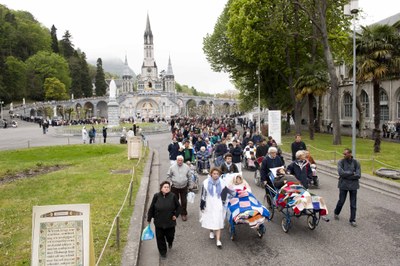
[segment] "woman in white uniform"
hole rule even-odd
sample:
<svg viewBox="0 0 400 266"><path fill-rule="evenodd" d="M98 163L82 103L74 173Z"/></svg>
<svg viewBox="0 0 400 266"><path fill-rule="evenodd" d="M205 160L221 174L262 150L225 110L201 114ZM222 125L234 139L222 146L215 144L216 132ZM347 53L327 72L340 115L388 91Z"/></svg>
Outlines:
<svg viewBox="0 0 400 266"><path fill-rule="evenodd" d="M220 178L221 172L219 168L212 168L208 177L203 182L201 198L200 207L202 213L200 220L202 227L210 230L210 239L216 238L216 243L217 247L222 248L222 244L220 240L221 231L224 227L224 221L226 213L225 204L226 199L229 191L224 180Z"/></svg>

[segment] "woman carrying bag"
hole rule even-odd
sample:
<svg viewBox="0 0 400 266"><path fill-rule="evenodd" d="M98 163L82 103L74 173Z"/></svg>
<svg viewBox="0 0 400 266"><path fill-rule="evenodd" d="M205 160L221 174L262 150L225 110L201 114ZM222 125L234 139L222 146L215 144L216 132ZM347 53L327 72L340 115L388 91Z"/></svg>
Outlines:
<svg viewBox="0 0 400 266"><path fill-rule="evenodd" d="M171 191L170 183L167 181L163 181L160 185L160 192L154 194L148 213L147 220L149 224L152 218L154 218L155 231L156 235L157 245L159 252L162 258L166 258L167 248L166 241L168 244L168 248L172 248L175 232L176 220L180 213L181 209L180 203L175 195Z"/></svg>

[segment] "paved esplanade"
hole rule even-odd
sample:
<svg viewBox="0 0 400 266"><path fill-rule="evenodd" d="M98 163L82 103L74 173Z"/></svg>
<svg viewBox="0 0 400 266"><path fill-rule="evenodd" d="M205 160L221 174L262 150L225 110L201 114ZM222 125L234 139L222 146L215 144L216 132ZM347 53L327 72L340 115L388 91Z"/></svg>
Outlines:
<svg viewBox="0 0 400 266"><path fill-rule="evenodd" d="M255 265L382 265L400 265L400 200L378 192L362 187L358 190L357 215L358 228L354 228L349 225L349 198L342 210L339 221L332 219L328 223L321 220L315 231L309 230L306 223L306 217L292 218L293 226L287 234L282 231L280 223L283 217L281 213L276 213L272 221L266 223L267 231L263 238L259 239L255 231L250 229L248 225L240 225L236 226L237 235L235 241L230 240L228 226L222 231L222 250L216 249L215 240L210 240L208 230L201 228L199 221L199 193L197 193L194 205L188 203L188 222L183 222L179 216L176 229L176 236L173 248L167 255L167 259L159 263L163 265ZM325 198L331 218L338 198L337 179L320 173L321 188L310 190ZM151 147L159 151L160 161L160 180L165 179L169 164L167 146L170 141L170 134L148 136L149 142ZM244 176L252 187L254 193L257 198L262 200L264 193L263 189L254 185L252 172L245 171ZM148 256L158 257L155 240L151 249L140 253ZM139 266L147 266L148 258L141 257ZM205 176L200 176L203 181Z"/></svg>
<svg viewBox="0 0 400 266"><path fill-rule="evenodd" d="M341 219L337 221L332 219L329 223L322 221L314 231L310 231L307 227L305 217L293 218L293 226L287 235L280 228L281 214L277 212L272 222L266 223L267 231L265 236L261 240L257 237L256 232L245 225L237 225L237 236L235 241L230 241L228 228L224 229L222 235L223 248L219 251L215 245L215 241L208 239L208 231L200 227L199 218L199 193L194 204L188 204L188 222L183 222L179 217L173 250L169 251L167 259L160 264L165 265L210 265L288 265L292 264L303 265L400 265L400 201L387 195L361 187L358 193L357 228L353 228L348 223L349 211L348 198L341 214ZM49 134L43 135L41 129L37 124L18 122L22 125L18 128L0 129L0 150L6 149L25 148L29 139L35 146L67 144L67 138L54 137L51 126ZM320 174L321 188L311 191L325 198L331 215L338 198L337 179ZM160 180L164 179L169 165L167 146L170 140L170 134L148 136L150 146L159 151L160 161ZM146 266L154 265L154 261L158 262L158 254L155 241L151 241L147 247L151 249L140 253L150 257L151 264L147 264L149 258L140 257L140 265ZM258 199L262 199L264 191L260 188L253 185L253 191ZM244 174L248 182L252 184L252 172L245 172ZM81 143L81 137L71 137L70 143ZM117 143L119 138L110 138L110 143Z"/></svg>

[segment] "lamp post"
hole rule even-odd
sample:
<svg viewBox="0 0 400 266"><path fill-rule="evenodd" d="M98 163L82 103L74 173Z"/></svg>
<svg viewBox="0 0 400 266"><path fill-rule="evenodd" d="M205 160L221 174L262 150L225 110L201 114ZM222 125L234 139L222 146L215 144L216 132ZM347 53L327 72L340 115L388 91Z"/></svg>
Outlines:
<svg viewBox="0 0 400 266"><path fill-rule="evenodd" d="M260 104L260 73L258 69L257 68L256 73L258 80L258 131L260 134L261 130L261 124L260 111L261 113Z"/></svg>
<svg viewBox="0 0 400 266"><path fill-rule="evenodd" d="M356 114L357 116L356 107L356 17L359 11L358 6L358 0L351 0L349 4L345 6L345 15L349 15L352 16L353 30L353 76L352 99L352 154L355 159L356 156L356 131L357 133L356 124L357 119Z"/></svg>
<svg viewBox="0 0 400 266"><path fill-rule="evenodd" d="M1 120L3 120L3 107L4 101L1 101L0 99L0 108L1 116Z"/></svg>

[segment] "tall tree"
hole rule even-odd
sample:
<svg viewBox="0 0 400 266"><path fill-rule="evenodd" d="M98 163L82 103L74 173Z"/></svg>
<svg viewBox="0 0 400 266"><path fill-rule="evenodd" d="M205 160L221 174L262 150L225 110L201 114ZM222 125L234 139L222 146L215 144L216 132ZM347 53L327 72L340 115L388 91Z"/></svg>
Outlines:
<svg viewBox="0 0 400 266"><path fill-rule="evenodd" d="M330 78L331 98L331 110L333 126L333 144L337 145L341 144L340 120L339 113L339 84L335 66L330 34L340 33L340 27L347 25L340 22L347 22L342 11L342 8L347 1L335 0L304 1L292 0L293 4L299 7L316 28L320 36L323 47L328 73ZM330 17L332 21L335 21L340 23L333 28L332 25L329 21ZM328 32L330 28L331 32Z"/></svg>
<svg viewBox="0 0 400 266"><path fill-rule="evenodd" d="M57 36L57 28L53 25L52 24L51 31L51 41L52 39L51 47L53 52L58 54L60 52L59 49L59 44Z"/></svg>
<svg viewBox="0 0 400 266"><path fill-rule="evenodd" d="M68 30L64 33L64 34L61 41L60 42L61 46L61 50L64 57L68 59L69 58L72 56L73 56L75 50L74 49L74 45L73 45L71 40L72 38L72 36Z"/></svg>
<svg viewBox="0 0 400 266"><path fill-rule="evenodd" d="M372 82L373 86L373 91L374 125L373 135L374 141L374 152L380 152L380 145L381 141L380 134L380 121L381 117L380 102L380 85L382 80L388 78L395 76L399 77L400 65L400 35L394 27L387 25L374 25L366 27L362 27L362 33L358 34L356 51L357 57L357 80L362 83L368 81Z"/></svg>
<svg viewBox="0 0 400 266"><path fill-rule="evenodd" d="M69 92L69 93L74 95L74 98L79 98L83 97L83 93L81 75L82 68L81 67L81 61L79 56L76 51L73 56L71 56L68 60L69 67L71 79L71 88Z"/></svg>
<svg viewBox="0 0 400 266"><path fill-rule="evenodd" d="M27 85L27 68L26 64L22 61L12 56L6 58L5 66L5 70L3 74L4 82L5 89L10 93L11 100L15 100L19 101L23 98L27 98L27 93L26 89Z"/></svg>
<svg viewBox="0 0 400 266"><path fill-rule="evenodd" d="M80 57L81 73L81 81L82 91L85 97L89 97L93 96L92 83L92 78L90 77L90 73L88 64L86 60L86 54L83 52Z"/></svg>
<svg viewBox="0 0 400 266"><path fill-rule="evenodd" d="M96 96L103 96L106 94L107 86L105 79L105 76L102 64L102 59L98 57L96 67L97 67L95 79L95 88Z"/></svg>

